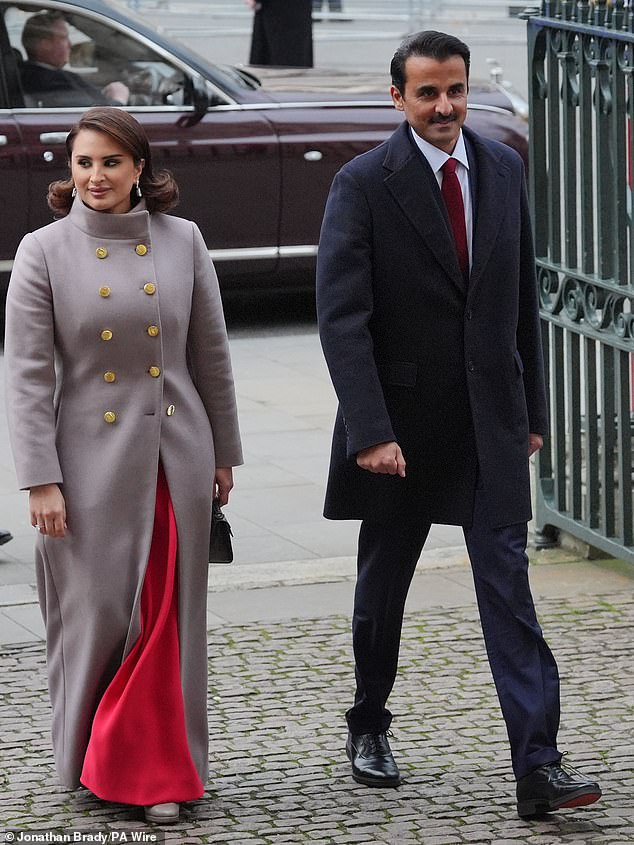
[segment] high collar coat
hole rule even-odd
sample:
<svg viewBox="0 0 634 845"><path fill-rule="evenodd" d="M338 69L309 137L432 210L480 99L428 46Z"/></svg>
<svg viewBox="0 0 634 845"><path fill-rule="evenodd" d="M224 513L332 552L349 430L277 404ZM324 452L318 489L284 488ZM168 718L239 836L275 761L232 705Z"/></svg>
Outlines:
<svg viewBox="0 0 634 845"><path fill-rule="evenodd" d="M40 600L46 624L49 684L53 708L53 740L59 777L68 788L77 787L93 716L101 695L139 635L141 590L152 536L158 464L163 464L174 508L178 533L179 638L187 736L192 757L203 783L207 775L206 689L207 685L206 626L207 555L214 466L234 466L242 460L227 339L217 280L200 232L192 222L160 214L149 214L142 204L127 214L101 214L75 200L69 216L26 236L18 249L8 293L5 355L10 433L20 487L59 482L66 501L68 529L65 539L37 538L36 563Z"/></svg>
<svg viewBox="0 0 634 845"><path fill-rule="evenodd" d="M468 282L462 278L443 199L432 169L414 143L407 123L403 123L385 143L347 163L335 177L326 208L318 254L317 299L322 344L339 401L324 514L331 518L386 518L397 509L410 506L421 518L440 523L471 524L476 483L485 489L491 524L502 525L528 520L531 514L527 454L529 434L547 431L547 413L531 228L521 158L505 145L482 138L465 128L474 212L472 269ZM407 465L406 478L373 474L356 466L355 456L361 449L394 439L401 445Z"/></svg>

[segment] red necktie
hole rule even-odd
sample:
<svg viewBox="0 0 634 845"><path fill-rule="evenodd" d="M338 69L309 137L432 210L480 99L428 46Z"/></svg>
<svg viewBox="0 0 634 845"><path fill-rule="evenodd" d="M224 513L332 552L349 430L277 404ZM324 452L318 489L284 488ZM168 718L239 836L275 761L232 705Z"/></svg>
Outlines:
<svg viewBox="0 0 634 845"><path fill-rule="evenodd" d="M462 192L459 180L456 174L457 159L449 158L442 167L443 177L441 191L448 213L458 257L459 266L464 277L468 279L469 271L469 259L464 208Z"/></svg>

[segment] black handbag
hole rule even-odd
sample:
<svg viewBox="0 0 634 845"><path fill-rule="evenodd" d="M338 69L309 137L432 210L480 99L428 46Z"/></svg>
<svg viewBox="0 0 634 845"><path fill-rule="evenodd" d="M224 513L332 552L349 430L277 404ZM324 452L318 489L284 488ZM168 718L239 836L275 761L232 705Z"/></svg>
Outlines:
<svg viewBox="0 0 634 845"><path fill-rule="evenodd" d="M218 500L214 499L212 503L212 516L209 547L209 564L227 564L233 562L232 535L232 531L229 523L222 511Z"/></svg>

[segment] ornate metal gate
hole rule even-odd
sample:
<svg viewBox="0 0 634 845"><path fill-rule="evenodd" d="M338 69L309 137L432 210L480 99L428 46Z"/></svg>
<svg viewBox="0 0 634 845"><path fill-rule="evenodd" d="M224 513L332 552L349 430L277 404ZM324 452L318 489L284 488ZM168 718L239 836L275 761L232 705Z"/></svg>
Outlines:
<svg viewBox="0 0 634 845"><path fill-rule="evenodd" d="M532 140L529 177L534 218L545 357L551 405L551 432L538 461L536 524L546 535L557 527L608 553L634 562L634 529L632 483L632 355L634 348L634 229L632 222L632 134L634 123L634 11L622 1L543 2L540 13L528 18L530 124Z"/></svg>

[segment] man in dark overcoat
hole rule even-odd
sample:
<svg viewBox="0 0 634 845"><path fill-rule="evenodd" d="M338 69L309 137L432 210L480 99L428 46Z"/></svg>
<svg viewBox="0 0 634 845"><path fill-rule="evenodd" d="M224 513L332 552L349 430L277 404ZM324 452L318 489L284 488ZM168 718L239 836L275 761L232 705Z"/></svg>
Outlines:
<svg viewBox="0 0 634 845"><path fill-rule="evenodd" d="M312 0L246 0L247 4L255 10L249 63L253 65L303 67L313 67L312 16Z"/></svg>
<svg viewBox="0 0 634 845"><path fill-rule="evenodd" d="M467 112L469 48L453 36L427 31L404 40L392 60L392 99L406 120L385 143L347 163L335 177L326 208L318 254L317 301L322 344L339 401L325 505L328 519L361 519L353 624L353 640L357 685L354 706L346 713L349 729L347 748L354 779L367 785L393 787L402 782L386 736L393 716L385 706L396 676L404 604L413 573L432 522L462 525L471 562L486 648L510 742L520 816L595 802L602 795L597 784L563 768L557 742L559 719L559 678L556 664L537 621L528 580L527 523L531 516L528 457L540 447L548 425L533 248L522 161L514 150L462 128Z"/></svg>

